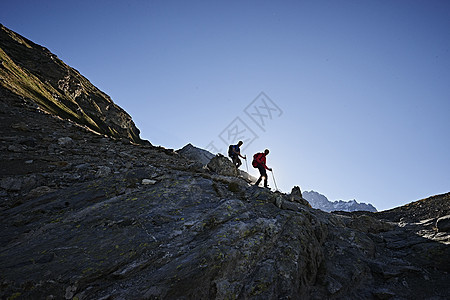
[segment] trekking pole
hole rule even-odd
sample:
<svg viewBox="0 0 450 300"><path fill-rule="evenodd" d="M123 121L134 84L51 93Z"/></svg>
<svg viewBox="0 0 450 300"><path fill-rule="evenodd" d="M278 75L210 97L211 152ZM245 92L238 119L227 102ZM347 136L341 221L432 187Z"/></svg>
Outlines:
<svg viewBox="0 0 450 300"><path fill-rule="evenodd" d="M247 173L249 173L248 167L247 158L245 158L246 164Z"/></svg>
<svg viewBox="0 0 450 300"><path fill-rule="evenodd" d="M277 192L278 190L277 185L275 179L273 171L271 169L272 175L272 176L276 189Z"/></svg>

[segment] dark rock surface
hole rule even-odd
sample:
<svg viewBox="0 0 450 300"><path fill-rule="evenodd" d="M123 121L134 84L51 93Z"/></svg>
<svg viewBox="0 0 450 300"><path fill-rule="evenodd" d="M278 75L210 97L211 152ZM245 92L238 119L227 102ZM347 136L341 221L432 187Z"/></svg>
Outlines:
<svg viewBox="0 0 450 300"><path fill-rule="evenodd" d="M450 234L435 227L438 219L449 215L449 193L432 197L387 212L336 212L332 214L310 207L299 188L294 188L290 195L252 186L235 174L221 174L205 168L172 150L150 145L138 145L127 140L98 134L81 124L45 113L31 102L5 88L0 88L0 298L5 299L370 299L449 299Z"/></svg>

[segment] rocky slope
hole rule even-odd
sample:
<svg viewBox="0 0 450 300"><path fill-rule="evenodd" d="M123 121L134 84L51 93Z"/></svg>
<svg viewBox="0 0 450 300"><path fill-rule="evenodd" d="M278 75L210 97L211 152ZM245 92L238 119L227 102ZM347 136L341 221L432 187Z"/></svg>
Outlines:
<svg viewBox="0 0 450 300"><path fill-rule="evenodd" d="M66 119L70 119L95 131L110 136L130 140L136 143L143 143L139 136L139 131L128 114L114 103L109 97L94 86L76 70L66 65L47 49L32 42L0 24L0 86L20 96L29 103L35 105L48 112Z"/></svg>
<svg viewBox="0 0 450 300"><path fill-rule="evenodd" d="M320 209L327 212L338 211L363 211L376 212L377 210L373 205L364 203L359 203L355 200L345 201L340 200L338 201L329 201L326 196L314 191L303 191L303 196L311 205L314 208Z"/></svg>
<svg viewBox="0 0 450 300"><path fill-rule="evenodd" d="M330 214L310 207L296 187L288 195L252 186L230 169L228 158L215 157L208 164L211 168L170 149L132 143L128 140L98 134L82 124L43 112L26 98L2 86L0 95L0 298L5 299L427 299L449 299L450 229L446 221L449 214L449 194L435 196L388 212L339 212ZM230 173L218 174L214 166L224 166Z"/></svg>

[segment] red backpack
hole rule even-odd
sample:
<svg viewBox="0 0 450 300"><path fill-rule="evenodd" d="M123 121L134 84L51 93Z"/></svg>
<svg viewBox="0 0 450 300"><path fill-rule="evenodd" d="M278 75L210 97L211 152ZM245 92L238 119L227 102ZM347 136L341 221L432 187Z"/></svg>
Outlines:
<svg viewBox="0 0 450 300"><path fill-rule="evenodd" d="M256 153L257 154L254 154L253 158L252 165L254 168L258 168L257 167L260 162L260 158L263 157L261 156L265 154L261 153Z"/></svg>

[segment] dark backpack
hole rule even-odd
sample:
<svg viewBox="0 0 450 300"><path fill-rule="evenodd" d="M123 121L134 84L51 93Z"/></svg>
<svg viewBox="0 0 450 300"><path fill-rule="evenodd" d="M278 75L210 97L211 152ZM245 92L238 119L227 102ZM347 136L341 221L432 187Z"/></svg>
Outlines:
<svg viewBox="0 0 450 300"><path fill-rule="evenodd" d="M258 160L261 156L264 153L258 153L254 154L253 158L252 165L254 168L257 168L259 163Z"/></svg>
<svg viewBox="0 0 450 300"><path fill-rule="evenodd" d="M232 158L235 156L234 150L233 152L234 145L230 145L228 149L228 155L231 159Z"/></svg>

